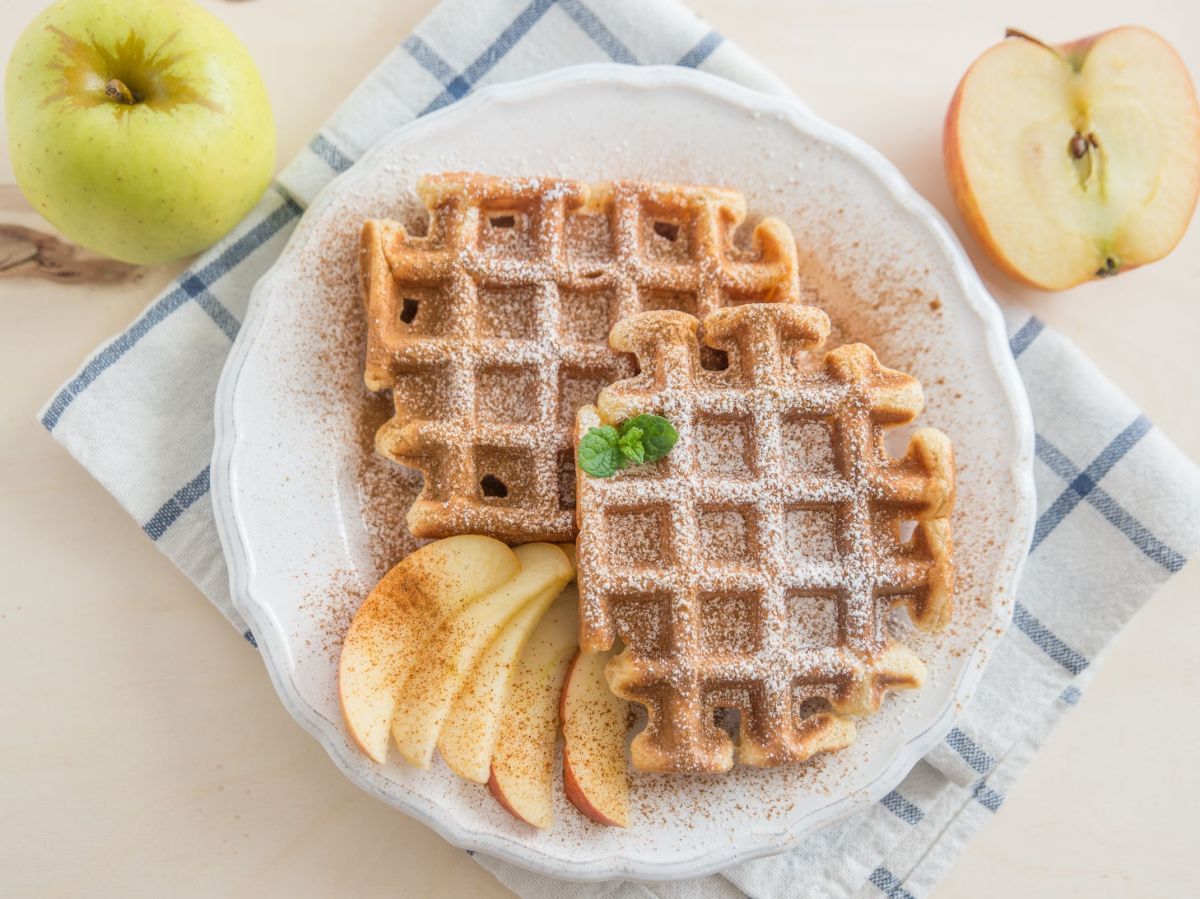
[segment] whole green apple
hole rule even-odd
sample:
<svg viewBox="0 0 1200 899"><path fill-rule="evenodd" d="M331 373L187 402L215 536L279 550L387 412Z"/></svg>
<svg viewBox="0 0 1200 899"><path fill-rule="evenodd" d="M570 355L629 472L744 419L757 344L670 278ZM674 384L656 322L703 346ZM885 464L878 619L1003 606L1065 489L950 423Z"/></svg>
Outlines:
<svg viewBox="0 0 1200 899"><path fill-rule="evenodd" d="M37 17L19 38L6 72L6 106L10 153L19 186L34 207L69 238L90 249L127 262L158 263L196 252L216 242L253 207L270 181L274 165L274 125L264 85L245 47L217 18L189 0L61 0Z"/></svg>

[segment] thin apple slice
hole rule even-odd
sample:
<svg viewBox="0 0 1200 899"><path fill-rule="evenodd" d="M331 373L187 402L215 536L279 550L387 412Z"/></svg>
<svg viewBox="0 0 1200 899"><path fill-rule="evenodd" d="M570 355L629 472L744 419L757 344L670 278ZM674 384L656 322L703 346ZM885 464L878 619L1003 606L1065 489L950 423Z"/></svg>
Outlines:
<svg viewBox="0 0 1200 899"><path fill-rule="evenodd" d="M578 645L578 592L572 583L567 586L545 614L523 649L513 676L512 686L493 753L489 789L500 804L517 819L543 829L553 822L554 757L557 734L559 696L567 666Z"/></svg>
<svg viewBox="0 0 1200 899"><path fill-rule="evenodd" d="M479 657L518 611L528 603L541 601L545 594L554 597L574 575L574 570L563 551L553 544L535 543L517 547L514 551L521 565L520 571L509 581L448 619L429 637L425 650L413 667L401 690L392 724L392 732L398 751L410 763L422 768L429 766L441 730L452 704Z"/></svg>
<svg viewBox="0 0 1200 899"><path fill-rule="evenodd" d="M547 596L543 601L528 604L513 617L502 633L489 647L455 700L438 740L438 750L450 768L462 778L483 784L489 780L492 755L517 661L525 642L555 597ZM571 543L559 544L574 569L575 565L575 545Z"/></svg>
<svg viewBox="0 0 1200 899"><path fill-rule="evenodd" d="M515 552L499 541L485 536L457 536L434 542L410 554L385 575L354 616L341 650L338 675L339 698L350 735L368 756L381 764L386 762L388 735L400 689L424 641L447 616L512 579L521 568Z"/></svg>
<svg viewBox="0 0 1200 899"><path fill-rule="evenodd" d="M489 646L469 676L465 685L455 699L438 739L438 750L450 768L462 778L481 784L488 782L493 751L511 686L512 677L522 649L538 623L560 591L546 592L517 611Z"/></svg>
<svg viewBox="0 0 1200 899"><path fill-rule="evenodd" d="M564 738L563 761L563 780L566 796L577 809L591 820L604 825L628 827L630 806L629 783L625 753L629 706L627 701L615 695L609 687L604 671L612 652L586 653L577 653L569 668L562 691L560 715Z"/></svg>

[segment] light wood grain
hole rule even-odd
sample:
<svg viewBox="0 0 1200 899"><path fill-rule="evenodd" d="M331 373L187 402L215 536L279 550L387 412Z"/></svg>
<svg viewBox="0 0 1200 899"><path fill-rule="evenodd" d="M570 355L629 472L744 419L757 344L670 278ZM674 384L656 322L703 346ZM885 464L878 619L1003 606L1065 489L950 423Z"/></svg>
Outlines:
<svg viewBox="0 0 1200 899"><path fill-rule="evenodd" d="M136 525L34 421L35 411L98 343L123 327L177 270L178 265L149 269L138 283L106 287L0 282L0 624L0 892L11 896L361 897L508 895L480 866L425 828L354 789L280 706L256 655L155 548ZM1194 644L1200 628L1200 573L1193 565L1162 591L1113 646L1090 690L942 885L937 897L1179 896L1190 888L1200 724L1193 699L1200 691ZM1200 8L1168 0L1037 2L830 0L803 3L697 0L692 6L795 89L820 114L876 145L958 228L940 166L940 120L961 71L1010 24L1059 41L1137 19L1174 40L1194 76L1200 72ZM1015 288L963 238L994 294L1029 307L1074 338L1194 459L1200 457L1200 401L1194 352L1200 338L1200 227L1194 226L1169 260L1054 297ZM278 120L280 159L289 159L350 89L433 5L432 0L204 0L244 39L263 69ZM8 0L0 27L1 58L45 0ZM6 154L0 161L0 183L13 180Z"/></svg>

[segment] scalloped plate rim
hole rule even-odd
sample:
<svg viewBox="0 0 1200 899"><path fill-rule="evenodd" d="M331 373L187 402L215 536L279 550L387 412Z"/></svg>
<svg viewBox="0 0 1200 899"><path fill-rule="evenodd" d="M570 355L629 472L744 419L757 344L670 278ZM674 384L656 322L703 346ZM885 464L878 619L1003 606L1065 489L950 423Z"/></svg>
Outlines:
<svg viewBox="0 0 1200 899"><path fill-rule="evenodd" d="M219 537L228 566L233 605L250 623L272 683L291 716L321 744L341 771L360 788L429 826L454 845L487 854L542 874L578 881L621 879L664 881L703 876L749 860L785 851L803 836L882 797L949 732L982 673L986 659L1011 622L1015 591L1033 531L1036 509L1032 468L1034 433L1029 403L1011 354L1002 315L944 219L877 150L816 116L799 100L768 95L703 72L671 66L627 66L603 63L567 67L527 79L485 87L457 102L395 129L316 195L280 255L252 290L247 314L221 374L215 401L215 441L212 462L212 500ZM1013 473L1019 491L1004 557L1009 573L1005 601L993 603L993 616L984 638L978 640L941 715L909 739L875 781L828 802L786 828L770 833L755 833L746 845L731 843L727 848L658 864L634 862L616 853L583 865L515 843L500 833L470 829L420 797L389 791L369 760L347 744L339 722L331 722L301 698L282 659L288 655L269 606L254 594L254 556L237 511L237 423L233 406L241 371L259 332L263 317L257 314L269 287L309 233L306 225L359 170L401 143L465 117L485 104L533 102L564 87L597 82L639 89L684 88L750 110L781 115L789 125L855 158L880 181L897 204L920 220L949 260L951 272L988 332L987 350L1016 426Z"/></svg>

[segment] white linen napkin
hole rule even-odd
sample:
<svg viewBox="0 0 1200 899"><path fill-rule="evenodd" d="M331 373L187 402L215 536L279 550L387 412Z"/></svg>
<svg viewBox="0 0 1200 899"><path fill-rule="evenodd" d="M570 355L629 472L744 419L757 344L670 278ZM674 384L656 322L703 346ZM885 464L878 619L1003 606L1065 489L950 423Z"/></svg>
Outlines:
<svg viewBox="0 0 1200 899"><path fill-rule="evenodd" d="M1028 390L1038 431L1035 462L1040 511L1033 546L1018 593L1014 626L1000 644L960 725L881 802L811 836L783 855L734 866L720 875L673 884L567 884L476 854L477 860L522 897L571 897L884 896L902 899L926 894L948 869L978 826L1003 803L1005 793L1062 714L1078 701L1096 659L1113 635L1200 543L1200 471L1068 342L1022 312L1007 311L1013 354ZM785 86L674 0L446 0L358 87L234 233L203 255L124 332L96 352L40 413L44 426L141 522L146 532L253 644L255 639L233 607L207 492L215 385L256 279L273 263L312 196L387 132L485 85L529 76L571 64L602 61L693 66L766 92L790 96Z"/></svg>

